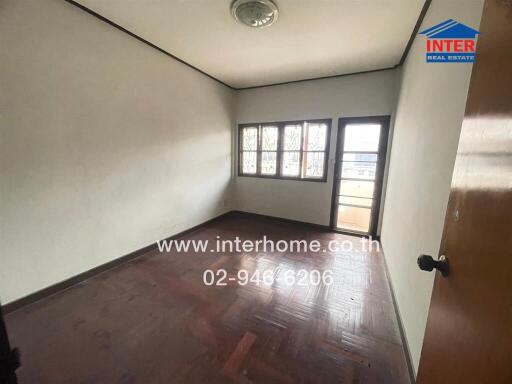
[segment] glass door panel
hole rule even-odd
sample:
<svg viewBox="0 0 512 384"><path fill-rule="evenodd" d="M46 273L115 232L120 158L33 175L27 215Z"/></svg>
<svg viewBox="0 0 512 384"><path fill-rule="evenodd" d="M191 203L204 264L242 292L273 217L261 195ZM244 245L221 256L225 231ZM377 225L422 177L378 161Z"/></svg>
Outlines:
<svg viewBox="0 0 512 384"><path fill-rule="evenodd" d="M344 205L339 205L337 223L338 228L343 229L350 231L354 231L359 232L366 233L370 230L371 210L372 209L356 207Z"/></svg>
<svg viewBox="0 0 512 384"><path fill-rule="evenodd" d="M383 164L385 157L385 145L382 141L387 139L388 118L378 118L368 118L340 119L338 138L338 148L336 160L336 168L333 204L332 224L333 228L341 231L367 235L374 234L379 211Z"/></svg>
<svg viewBox="0 0 512 384"><path fill-rule="evenodd" d="M362 197L373 198L374 190L374 181L344 180L339 180L339 191L338 195L358 197Z"/></svg>
<svg viewBox="0 0 512 384"><path fill-rule="evenodd" d="M341 169L341 177L344 179L363 179L374 180L375 178L377 162L351 162L343 161Z"/></svg>
<svg viewBox="0 0 512 384"><path fill-rule="evenodd" d="M364 198L347 196L339 196L338 203L341 204L350 206L354 206L365 207L371 208L373 203L373 199L368 198Z"/></svg>
<svg viewBox="0 0 512 384"><path fill-rule="evenodd" d="M345 124L344 151L373 152L377 152L378 150L381 128L381 124L361 124Z"/></svg>

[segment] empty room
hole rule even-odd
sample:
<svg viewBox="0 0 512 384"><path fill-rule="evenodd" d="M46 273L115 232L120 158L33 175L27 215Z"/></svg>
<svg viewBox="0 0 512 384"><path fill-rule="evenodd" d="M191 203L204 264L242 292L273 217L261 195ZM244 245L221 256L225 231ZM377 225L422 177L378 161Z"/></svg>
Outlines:
<svg viewBox="0 0 512 384"><path fill-rule="evenodd" d="M512 235L512 0L0 0L0 384L320 383L365 384L512 384Z"/></svg>

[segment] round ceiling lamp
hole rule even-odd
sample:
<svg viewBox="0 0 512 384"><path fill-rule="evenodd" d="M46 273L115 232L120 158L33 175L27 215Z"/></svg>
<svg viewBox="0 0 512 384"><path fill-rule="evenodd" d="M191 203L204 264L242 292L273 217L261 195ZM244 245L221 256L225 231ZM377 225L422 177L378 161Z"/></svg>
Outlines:
<svg viewBox="0 0 512 384"><path fill-rule="evenodd" d="M244 25L254 28L261 28L270 26L278 19L278 7L270 0L235 0L231 7L232 14L236 21Z"/></svg>

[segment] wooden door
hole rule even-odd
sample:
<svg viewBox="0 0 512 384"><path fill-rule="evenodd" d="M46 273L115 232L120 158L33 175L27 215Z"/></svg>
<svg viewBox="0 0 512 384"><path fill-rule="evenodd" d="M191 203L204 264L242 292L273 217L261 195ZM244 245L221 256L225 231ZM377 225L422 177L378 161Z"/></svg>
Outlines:
<svg viewBox="0 0 512 384"><path fill-rule="evenodd" d="M512 0L487 0L484 7L475 63L472 74L445 222L441 251L450 261L450 274L445 278L438 272L435 280L417 380L418 384L473 384L512 384L512 137Z"/></svg>

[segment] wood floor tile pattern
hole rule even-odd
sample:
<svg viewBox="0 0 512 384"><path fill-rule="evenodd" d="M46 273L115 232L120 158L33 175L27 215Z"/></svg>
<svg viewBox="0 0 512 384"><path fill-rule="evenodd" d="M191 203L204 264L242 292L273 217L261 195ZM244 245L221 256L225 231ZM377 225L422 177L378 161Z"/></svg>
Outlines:
<svg viewBox="0 0 512 384"><path fill-rule="evenodd" d="M322 383L409 384L406 362L381 254L361 252L359 239L267 219L242 216L230 216L186 236L190 239L232 239L236 236L246 239L260 239L264 235L275 240L318 239L325 246L330 239L351 239L360 251L310 254L296 253L179 253L162 254L154 251L57 294L7 315L6 319L13 345L21 349L23 367L19 371L19 382L25 384L245 383ZM331 286L288 286L284 284L240 286L231 282L227 287L206 287L202 282L203 271L208 268L224 268L233 276L240 268L250 271L271 269L277 274L290 269L333 270L334 282Z"/></svg>

